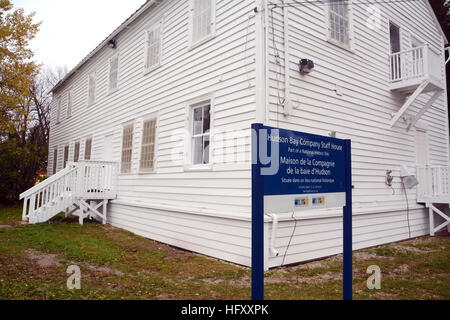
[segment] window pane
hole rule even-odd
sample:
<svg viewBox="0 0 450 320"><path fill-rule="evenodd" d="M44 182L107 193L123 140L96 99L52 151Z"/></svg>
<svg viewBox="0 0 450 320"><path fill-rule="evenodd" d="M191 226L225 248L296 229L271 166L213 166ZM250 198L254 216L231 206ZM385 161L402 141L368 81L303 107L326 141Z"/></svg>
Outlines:
<svg viewBox="0 0 450 320"><path fill-rule="evenodd" d="M161 27L159 26L152 30L153 31L148 31L147 55L147 68L150 68L159 64L160 63L160 59L161 51L160 53L161 41Z"/></svg>
<svg viewBox="0 0 450 320"><path fill-rule="evenodd" d="M131 125L124 127L123 132L122 151L121 172L124 173L130 173L131 171L132 156L133 142L133 137L134 125Z"/></svg>
<svg viewBox="0 0 450 320"><path fill-rule="evenodd" d="M211 33L212 11L212 5L211 0L195 0L194 3L193 13L192 34L192 38L193 42L198 41L205 37Z"/></svg>
<svg viewBox="0 0 450 320"><path fill-rule="evenodd" d="M195 165L199 164L203 164L203 137L195 137L197 138L193 138L193 164Z"/></svg>
<svg viewBox="0 0 450 320"><path fill-rule="evenodd" d="M341 0L335 0L330 3L330 18L329 16L330 24L330 37L335 40L344 44L349 44L349 31L348 8L348 4Z"/></svg>
<svg viewBox="0 0 450 320"><path fill-rule="evenodd" d="M74 162L78 162L79 161L80 149L80 144L78 141L75 145L74 154Z"/></svg>
<svg viewBox="0 0 450 320"><path fill-rule="evenodd" d="M141 158L140 169L144 171L152 171L154 168L155 146L156 132L156 119L152 119L144 122L144 127L142 140L141 153Z"/></svg>
<svg viewBox="0 0 450 320"><path fill-rule="evenodd" d="M210 129L210 105L203 107L203 132L201 133L208 133Z"/></svg>
<svg viewBox="0 0 450 320"><path fill-rule="evenodd" d="M201 107L194 109L193 122L193 134L196 135L201 135L203 132L202 126L203 120L203 108Z"/></svg>
<svg viewBox="0 0 450 320"><path fill-rule="evenodd" d="M88 139L87 141L86 139L85 150L85 158L83 159L87 160L90 160L91 158L92 139Z"/></svg>
<svg viewBox="0 0 450 320"><path fill-rule="evenodd" d="M210 137L208 136L204 136L203 143L203 163L205 164L209 164L209 155L210 141Z"/></svg>

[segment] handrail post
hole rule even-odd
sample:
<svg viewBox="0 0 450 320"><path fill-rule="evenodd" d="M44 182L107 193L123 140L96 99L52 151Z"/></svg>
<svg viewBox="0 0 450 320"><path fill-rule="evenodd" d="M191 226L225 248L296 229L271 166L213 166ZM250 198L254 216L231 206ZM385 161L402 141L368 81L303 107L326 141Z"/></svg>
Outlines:
<svg viewBox="0 0 450 320"><path fill-rule="evenodd" d="M27 213L27 206L29 199L28 197L24 199L23 208L22 217L22 221L26 221Z"/></svg>
<svg viewBox="0 0 450 320"><path fill-rule="evenodd" d="M78 182L77 191L77 196L79 197L82 195L84 187L85 179L86 164L84 162L80 162L78 165L78 173L77 178Z"/></svg>
<svg viewBox="0 0 450 320"><path fill-rule="evenodd" d="M423 47L423 55L424 75L425 77L429 77L429 63L430 65L429 56L429 45L427 44L426 43Z"/></svg>

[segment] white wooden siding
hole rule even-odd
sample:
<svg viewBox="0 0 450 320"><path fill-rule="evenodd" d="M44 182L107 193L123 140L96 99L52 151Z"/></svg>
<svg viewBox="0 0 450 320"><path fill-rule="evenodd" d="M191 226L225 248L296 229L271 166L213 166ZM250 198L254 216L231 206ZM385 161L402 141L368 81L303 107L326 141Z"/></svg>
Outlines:
<svg viewBox="0 0 450 320"><path fill-rule="evenodd" d="M390 128L391 114L399 110L406 98L389 91L389 18L401 27L402 49L409 48L411 35L429 43L431 47L442 53L443 40L424 1L379 5L381 12L381 28L373 30L367 27L366 21L369 17L368 4L353 6L353 30L352 51L346 50L328 42L326 25L327 9L324 4L314 3L289 8L289 46L290 94L293 108L292 115L284 117L283 106L277 104L279 94L282 99L285 95L283 12L281 8L273 9L273 20L269 13L268 46L269 67L268 84L269 107L267 111L267 123L273 126L324 135L336 130L338 138L352 139L353 190L354 226L354 245L355 249L401 240L408 238L406 197L399 177L399 168L403 163L413 169L416 163L415 143L415 131L406 132L406 124L401 123L396 127ZM285 263L308 260L342 252L342 220L325 211L315 213L320 219L300 214L301 221ZM422 120L429 126L429 161L435 165L449 165L447 101L445 92ZM428 234L428 223L426 210L416 203L416 194L414 189L408 191L412 237ZM281 255L292 233L294 221L280 222L279 249ZM298 63L303 57L315 61L315 71L302 77L298 70ZM395 177L393 185L395 192L384 184L385 170L393 170ZM415 113L427 100L425 94L415 104ZM282 257L268 259L270 267L278 266ZM275 48L273 44L272 27L275 29ZM280 66L275 62L278 48ZM337 88L342 95L335 94Z"/></svg>
<svg viewBox="0 0 450 320"><path fill-rule="evenodd" d="M189 2L171 1L163 2L151 8L118 36L119 66L120 81L117 91L108 94L109 58L112 53L112 48L104 48L88 62L57 91L63 92L69 87L73 88L73 103L72 118L62 121L62 126L52 126L50 146L81 140L80 153L84 155L84 138L93 136L92 160L108 160L120 162L122 125L129 122L134 122L132 174L120 175L118 199L125 200L169 204L179 208L186 206L236 213L249 216L250 206L250 128L255 113L254 18L249 20L248 16L253 13L254 1L250 0L237 2L229 0L216 1L216 28L215 37L195 48L189 48L188 25ZM204 95L214 95L214 113L210 122L216 132L226 131L232 129L246 129L245 137L236 148L231 147L226 134L218 136L221 140L212 142L213 158L219 159L209 172L185 172L185 161L182 152L174 156L174 147L183 145L184 128L187 115L185 106L188 102ZM142 136L142 121L151 113L158 113L158 137L155 173L139 173L139 160ZM159 21L163 21L161 66L145 74L145 31ZM96 69L96 85L95 104L87 108L88 75ZM104 136L114 134L111 159L103 159ZM223 164L222 158L243 159L240 163ZM184 187L188 181L190 188Z"/></svg>
<svg viewBox="0 0 450 320"><path fill-rule="evenodd" d="M50 150L58 146L59 162L62 162L63 146L80 140L80 158L84 157L85 139L93 137L92 160L105 160L120 162L123 124L134 122L134 135L132 173L120 175L118 199L111 204L108 218L113 225L159 241L245 265L250 265L251 174L250 165L250 124L256 121L257 108L255 57L255 21L253 9L258 1L217 0L215 36L199 46L190 47L189 32L189 1L167 0L156 4L117 36L120 81L117 91L108 94L109 58L113 52L111 48L103 48L87 62L54 93L63 97L62 112L66 106L64 92L71 87L73 91L72 117L55 126L56 113L52 113ZM340 138L350 138L353 142L353 166L355 227L355 249L408 238L405 197L398 176L399 165L415 165L415 131L406 132L404 123L392 129L389 124L391 113L399 110L405 99L389 91L389 37L388 20L392 19L401 26L402 47L409 46L411 35L426 42L439 51L443 41L425 4L418 1L379 5L382 12L381 30L370 30L366 25L368 14L364 5L353 6L353 31L352 52L328 42L327 17L325 5L315 3L289 8L290 52L289 68L292 115L285 117L281 106L277 106L278 94L284 98L284 41L282 8L274 9L275 42L279 52L281 65L276 67L271 31L270 9L266 14L267 76L267 98L268 103L266 124L323 135L335 130ZM286 263L308 260L342 252L342 221L338 212L302 213ZM212 169L208 171L186 171L184 150L189 102L206 96L213 96L212 127L216 134L212 144ZM432 164L448 165L448 131L446 97L442 96L434 108L425 115L424 121L429 124L429 158ZM154 173L139 174L142 123L150 114L158 114L158 132ZM149 72L145 73L145 32L159 21L163 21L161 65ZM408 192L413 237L427 232L426 211L415 202L415 190ZM281 220L277 248L282 254L292 232L293 220ZM87 107L88 75L96 69L96 103L91 107ZM312 59L316 64L315 72L300 77L297 61L302 58ZM395 170L394 193L384 185L384 176L387 169ZM104 159L105 136L113 137L110 159ZM281 262L280 257L267 260L266 266L276 266ZM269 241L271 222L266 218L266 248ZM427 100L422 98L416 103L416 109ZM231 130L242 130L239 139ZM54 164L50 153L49 168Z"/></svg>

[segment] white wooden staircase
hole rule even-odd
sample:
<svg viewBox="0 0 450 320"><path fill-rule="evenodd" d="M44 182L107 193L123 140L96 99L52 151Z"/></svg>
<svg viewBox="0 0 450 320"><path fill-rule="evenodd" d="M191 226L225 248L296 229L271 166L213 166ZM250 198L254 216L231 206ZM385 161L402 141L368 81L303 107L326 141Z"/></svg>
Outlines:
<svg viewBox="0 0 450 320"><path fill-rule="evenodd" d="M116 198L116 182L118 170L118 164L110 162L81 161L77 163L69 163L67 167L38 185L21 194L20 199L24 199L23 212L22 218L31 224L44 223L62 212L66 212L66 217L73 214L79 217L80 225L87 218L94 218L106 224L108 201Z"/></svg>
<svg viewBox="0 0 450 320"><path fill-rule="evenodd" d="M436 206L440 205L444 205L450 210L450 167L436 166L419 166L417 169L417 176L419 183L417 190L417 203L424 203L429 210L429 215L430 235L434 236L436 232L441 231L446 227L450 233L450 216ZM436 226L435 219L435 214L441 217L443 221L442 223Z"/></svg>

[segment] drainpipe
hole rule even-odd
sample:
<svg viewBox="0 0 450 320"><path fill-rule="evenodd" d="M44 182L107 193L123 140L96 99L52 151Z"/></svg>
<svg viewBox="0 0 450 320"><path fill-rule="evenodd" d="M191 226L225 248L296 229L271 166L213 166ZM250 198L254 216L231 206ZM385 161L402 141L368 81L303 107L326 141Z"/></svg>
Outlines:
<svg viewBox="0 0 450 320"><path fill-rule="evenodd" d="M266 40L265 17L267 13L265 2L265 0L259 0L255 9L255 25L256 31L255 38L256 36L255 45L255 60L256 76L255 74L256 82L255 86L256 94L256 123L266 123L266 113L268 112L266 96L267 87L266 74Z"/></svg>
<svg viewBox="0 0 450 320"><path fill-rule="evenodd" d="M283 9L284 29L284 51L285 59L284 63L285 69L284 67L285 79L285 96L284 109L283 107L284 112L284 116L289 116L292 112L292 106L290 92L290 70L289 65L290 65L289 42L289 7L285 5Z"/></svg>
<svg viewBox="0 0 450 320"><path fill-rule="evenodd" d="M275 214L267 214L268 216L272 218L272 228L270 244L269 250L272 257L276 257L279 256L279 252L275 247L275 243L277 235L278 225L278 216Z"/></svg>

